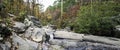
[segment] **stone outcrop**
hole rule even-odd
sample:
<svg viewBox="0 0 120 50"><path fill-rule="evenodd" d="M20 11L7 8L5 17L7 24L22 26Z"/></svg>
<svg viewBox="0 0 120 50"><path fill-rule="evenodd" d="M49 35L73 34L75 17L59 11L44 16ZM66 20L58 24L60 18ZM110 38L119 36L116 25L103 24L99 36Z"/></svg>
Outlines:
<svg viewBox="0 0 120 50"><path fill-rule="evenodd" d="M10 29L14 31L11 31L12 35L8 36L10 37L8 38L2 42L0 44L0 50L120 50L120 39L111 37L103 37L99 36L89 35L80 34L68 31L60 30L56 30L52 27L54 26L49 25L45 26L42 26L41 23L37 22L40 21L36 19L32 16L28 16L28 18L25 18L25 22L23 23L19 22L15 22L15 25ZM5 28L2 26L0 26L1 28ZM1 29L0 30L2 33Z"/></svg>
<svg viewBox="0 0 120 50"><path fill-rule="evenodd" d="M25 30L25 24L20 22L14 22L13 30L17 33L23 33Z"/></svg>

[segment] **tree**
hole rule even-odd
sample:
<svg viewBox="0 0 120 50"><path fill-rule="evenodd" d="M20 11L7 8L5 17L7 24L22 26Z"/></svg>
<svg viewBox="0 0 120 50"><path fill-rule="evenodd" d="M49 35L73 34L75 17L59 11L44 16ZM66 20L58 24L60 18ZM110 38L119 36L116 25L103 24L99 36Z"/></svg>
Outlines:
<svg viewBox="0 0 120 50"><path fill-rule="evenodd" d="M110 18L113 16L118 16L116 15L120 14L120 11L118 9L120 8L120 4L117 3L113 1L105 1L100 3L98 2L94 2L92 3L92 8L91 7L90 9L91 5L87 4L89 5L85 5L81 6L80 11L79 9L78 17L75 22L73 26L74 26L75 31L80 33L84 33L97 35L108 36L114 36L115 34L114 30L116 23L117 22L112 22L114 21ZM90 13L91 11L92 10L92 13Z"/></svg>

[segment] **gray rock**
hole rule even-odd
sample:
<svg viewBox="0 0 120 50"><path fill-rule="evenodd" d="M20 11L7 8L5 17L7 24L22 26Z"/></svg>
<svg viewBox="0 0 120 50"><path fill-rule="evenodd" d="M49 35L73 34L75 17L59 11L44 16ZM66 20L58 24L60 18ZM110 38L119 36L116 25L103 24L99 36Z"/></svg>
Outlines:
<svg viewBox="0 0 120 50"><path fill-rule="evenodd" d="M55 37L56 38L60 38L69 39L82 40L84 36L84 34L79 34L71 32L65 31L57 31L54 33Z"/></svg>
<svg viewBox="0 0 120 50"><path fill-rule="evenodd" d="M97 42L109 44L113 45L120 46L120 39L117 38L107 37L96 36L90 35L86 35L85 37L84 35L84 40L88 41Z"/></svg>
<svg viewBox="0 0 120 50"><path fill-rule="evenodd" d="M8 46L10 49L12 45L11 44L11 43L6 41L5 43L7 47Z"/></svg>
<svg viewBox="0 0 120 50"><path fill-rule="evenodd" d="M120 48L120 46L116 46L107 44L102 43L104 44L100 43L95 42L97 43L93 42L81 41L71 40L63 39L59 40L58 39L51 41L54 42L49 44L54 45L56 45L61 47L65 49L66 50L119 50Z"/></svg>
<svg viewBox="0 0 120 50"><path fill-rule="evenodd" d="M119 50L120 48L116 46L109 45L101 44L98 43L97 46L94 42L91 46L90 44L92 43L87 43L89 44L79 46L77 47L71 47L71 46L65 49L68 50ZM84 44L86 43L81 42Z"/></svg>
<svg viewBox="0 0 120 50"><path fill-rule="evenodd" d="M30 27L26 30L25 35L26 38L30 38L35 41L38 42L42 41L43 39L44 34L45 36L45 31L41 28L36 27L32 26L34 27Z"/></svg>
<svg viewBox="0 0 120 50"><path fill-rule="evenodd" d="M35 42L25 39L20 37L15 34L14 34L12 38L13 38L13 44L16 48L17 46L17 50L37 50L37 48L38 44Z"/></svg>
<svg viewBox="0 0 120 50"><path fill-rule="evenodd" d="M34 48L29 46L30 45L22 45L20 46L19 46L17 50L36 50Z"/></svg>
<svg viewBox="0 0 120 50"><path fill-rule="evenodd" d="M33 16L28 15L27 18L28 16L28 21L31 21L31 23L35 24L34 25L34 26L41 27L42 26L40 22L40 20ZM28 23L29 23L30 22L28 22Z"/></svg>
<svg viewBox="0 0 120 50"><path fill-rule="evenodd" d="M119 25L115 27L116 29L120 31L120 25Z"/></svg>
<svg viewBox="0 0 120 50"><path fill-rule="evenodd" d="M11 17L15 17L15 15L9 13L7 14Z"/></svg>
<svg viewBox="0 0 120 50"><path fill-rule="evenodd" d="M14 34L12 38L13 38L13 44L16 48L17 46L17 50L30 50L31 48L28 44L24 39L20 37L15 34ZM33 50L33 49L32 48L32 50Z"/></svg>
<svg viewBox="0 0 120 50"><path fill-rule="evenodd" d="M45 27L42 27L42 30L43 28L46 34L46 36L49 36L48 38L46 37L46 40L49 41L53 40L54 36L55 29L54 31L51 27L47 26L43 26Z"/></svg>
<svg viewBox="0 0 120 50"><path fill-rule="evenodd" d="M15 34L13 34L12 39L14 46L18 46L19 44L19 46L23 45L27 45L26 41L22 38L18 36Z"/></svg>
<svg viewBox="0 0 120 50"><path fill-rule="evenodd" d="M27 38L30 38L32 36L34 28L33 27L29 27L25 32L24 36Z"/></svg>
<svg viewBox="0 0 120 50"><path fill-rule="evenodd" d="M24 23L26 26L26 27L33 26L34 25L32 21L31 21L27 18L25 18Z"/></svg>
<svg viewBox="0 0 120 50"><path fill-rule="evenodd" d="M24 32L25 30L25 24L24 24L20 22L14 22L13 30L18 33Z"/></svg>
<svg viewBox="0 0 120 50"><path fill-rule="evenodd" d="M3 37L0 37L0 40L3 40Z"/></svg>
<svg viewBox="0 0 120 50"><path fill-rule="evenodd" d="M78 42L79 41L73 40L61 39L62 40L56 39L53 40L49 42L51 43L49 44L53 45L57 45L62 46L66 48L70 46L75 47L79 46L78 45L77 46Z"/></svg>
<svg viewBox="0 0 120 50"><path fill-rule="evenodd" d="M62 46L56 45L51 45L49 49L50 50L65 50Z"/></svg>
<svg viewBox="0 0 120 50"><path fill-rule="evenodd" d="M34 48L34 50L37 50L38 48L38 43L31 41L27 39L26 40L26 41L30 47Z"/></svg>
<svg viewBox="0 0 120 50"><path fill-rule="evenodd" d="M37 50L42 50L42 44L39 43Z"/></svg>
<svg viewBox="0 0 120 50"><path fill-rule="evenodd" d="M43 40L43 37L45 34L44 30L40 28L34 28L31 38L33 38L31 39L37 42L39 42Z"/></svg>
<svg viewBox="0 0 120 50"><path fill-rule="evenodd" d="M5 44L0 44L0 50L10 50L10 48Z"/></svg>
<svg viewBox="0 0 120 50"><path fill-rule="evenodd" d="M64 29L65 31L69 31L70 32L71 31L70 27L65 27Z"/></svg>
<svg viewBox="0 0 120 50"><path fill-rule="evenodd" d="M43 42L42 46L42 50L48 50L48 43Z"/></svg>

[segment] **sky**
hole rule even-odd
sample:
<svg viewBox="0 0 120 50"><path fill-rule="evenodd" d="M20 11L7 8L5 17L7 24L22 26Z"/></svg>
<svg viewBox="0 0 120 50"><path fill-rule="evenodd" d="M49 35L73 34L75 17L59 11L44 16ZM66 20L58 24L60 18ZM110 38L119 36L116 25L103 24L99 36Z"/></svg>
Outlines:
<svg viewBox="0 0 120 50"><path fill-rule="evenodd" d="M52 6L55 0L39 0L39 3L43 4L43 6L44 12L47 8L47 6L48 8L51 4Z"/></svg>
<svg viewBox="0 0 120 50"><path fill-rule="evenodd" d="M48 7L51 5L52 6L55 0L38 0L37 4L38 3L44 4L43 5L44 12L47 8ZM23 0L26 2L28 0ZM30 0L30 1L31 1L32 0Z"/></svg>

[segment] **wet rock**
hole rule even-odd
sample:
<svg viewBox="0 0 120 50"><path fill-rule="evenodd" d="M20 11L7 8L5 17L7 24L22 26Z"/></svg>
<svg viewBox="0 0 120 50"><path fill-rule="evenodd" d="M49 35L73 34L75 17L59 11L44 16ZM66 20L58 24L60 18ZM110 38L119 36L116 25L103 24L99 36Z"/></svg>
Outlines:
<svg viewBox="0 0 120 50"><path fill-rule="evenodd" d="M25 24L24 24L20 22L14 22L13 30L18 33L24 32L25 30Z"/></svg>

